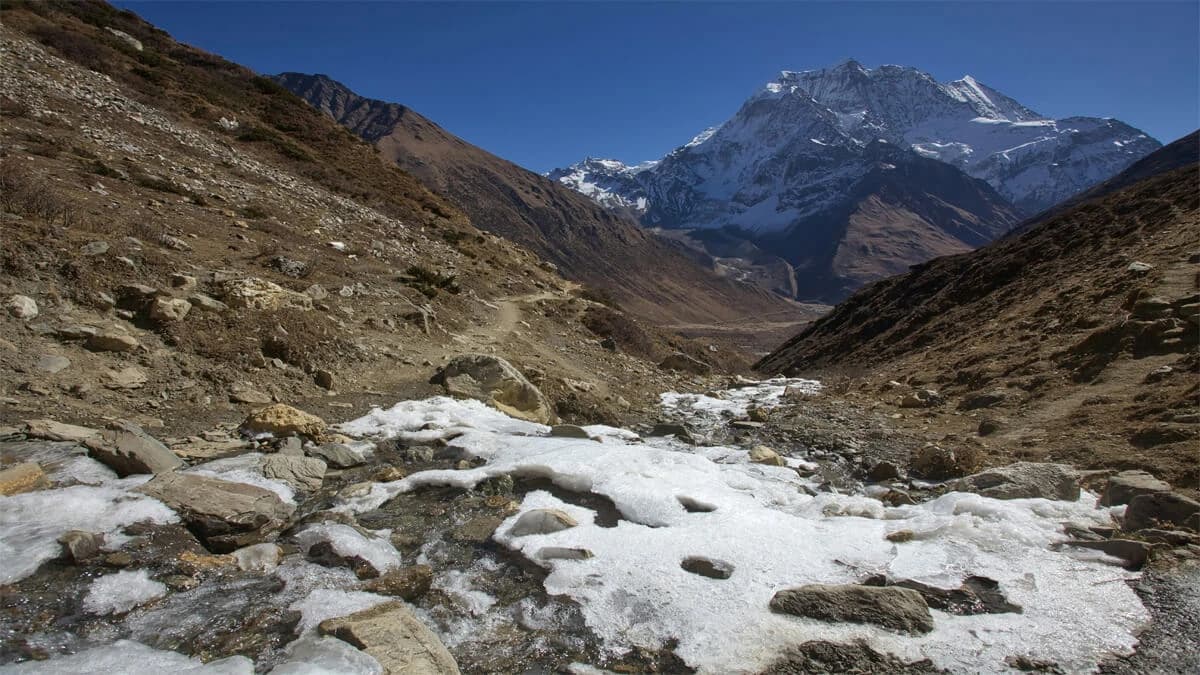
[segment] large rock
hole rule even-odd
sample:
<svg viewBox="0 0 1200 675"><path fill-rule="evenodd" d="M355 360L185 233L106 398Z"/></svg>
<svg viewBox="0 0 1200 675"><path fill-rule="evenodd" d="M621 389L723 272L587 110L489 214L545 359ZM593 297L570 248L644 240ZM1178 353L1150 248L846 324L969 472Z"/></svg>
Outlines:
<svg viewBox="0 0 1200 675"><path fill-rule="evenodd" d="M275 454L263 458L261 466L264 477L280 480L300 490L313 491L320 489L322 485L327 466L323 460L317 458Z"/></svg>
<svg viewBox="0 0 1200 675"><path fill-rule="evenodd" d="M458 675L460 672L454 659L434 633L412 614L403 602L396 601L387 603L347 616L323 621L318 628L320 634L336 637L353 645L375 658L383 666L385 675Z"/></svg>
<svg viewBox="0 0 1200 675"><path fill-rule="evenodd" d="M893 586L885 587L872 586L812 584L776 592L770 603L771 611L833 622L869 623L900 631L912 633L928 633L933 629L934 623L925 599L915 590Z"/></svg>
<svg viewBox="0 0 1200 675"><path fill-rule="evenodd" d="M786 466L786 461L774 450L766 446L760 445L753 447L748 454L749 458L752 463L762 464L776 466Z"/></svg>
<svg viewBox="0 0 1200 675"><path fill-rule="evenodd" d="M288 290L272 282L254 277L227 281L222 286L223 300L232 307L256 310L275 310L287 308L309 310L313 308L312 298L305 294Z"/></svg>
<svg viewBox="0 0 1200 675"><path fill-rule="evenodd" d="M22 295L11 295L5 303L5 308L10 315L16 318L24 320L29 320L37 317L40 312L36 303L32 298Z"/></svg>
<svg viewBox="0 0 1200 675"><path fill-rule="evenodd" d="M538 388L528 381L517 369L504 359L489 355L469 354L454 358L431 378L430 383L441 384L449 394L479 400L513 417L543 424L553 424L557 419L550 403Z"/></svg>
<svg viewBox="0 0 1200 675"><path fill-rule="evenodd" d="M1130 470L1121 472L1109 478L1099 502L1103 506L1113 506L1127 504L1139 495L1170 491L1170 485L1156 478L1147 472L1138 470Z"/></svg>
<svg viewBox="0 0 1200 675"><path fill-rule="evenodd" d="M316 439L323 435L327 427L326 423L319 417L284 404L273 404L252 413L243 422L240 428L250 433L268 433L278 436L298 435Z"/></svg>
<svg viewBox="0 0 1200 675"><path fill-rule="evenodd" d="M1133 531L1155 527L1160 524L1183 526L1200 532L1200 503L1177 493L1171 492L1155 492L1136 496L1132 499L1126 509L1124 519L1124 530Z"/></svg>
<svg viewBox="0 0 1200 675"><path fill-rule="evenodd" d="M97 436L85 441L91 456L115 471L118 475L123 477L131 474L156 474L171 471L182 466L185 462L163 444L148 434L135 424L124 420L118 420Z"/></svg>
<svg viewBox="0 0 1200 675"><path fill-rule="evenodd" d="M909 464L909 473L914 476L930 480L944 480L964 476L978 469L981 461L979 451L972 447L966 446L956 449L946 448L933 444L928 444L912 453Z"/></svg>
<svg viewBox="0 0 1200 675"><path fill-rule="evenodd" d="M312 456L318 457L329 465L339 469L351 468L365 463L364 458L346 445L335 443L318 446L310 447L307 452Z"/></svg>
<svg viewBox="0 0 1200 675"><path fill-rule="evenodd" d="M142 493L159 500L178 512L191 531L201 538L209 550L219 553L228 553L245 546L271 540L286 526L296 507L282 501L274 492L256 486L188 473L172 472L159 475L138 489Z"/></svg>
<svg viewBox="0 0 1200 675"><path fill-rule="evenodd" d="M181 321L187 316L192 306L186 299L158 297L151 302L148 311L149 318L157 323L166 324Z"/></svg>
<svg viewBox="0 0 1200 675"><path fill-rule="evenodd" d="M568 514L558 509L534 509L521 515L507 533L511 536L523 536L547 534L575 527L579 523Z"/></svg>
<svg viewBox="0 0 1200 675"><path fill-rule="evenodd" d="M0 495L6 496L18 494L44 488L49 486L49 481L40 466L35 462L24 462L7 467L0 471Z"/></svg>
<svg viewBox="0 0 1200 675"><path fill-rule="evenodd" d="M114 330L104 330L91 335L86 338L84 346L91 351L104 352L131 352L139 346L138 340L133 336Z"/></svg>
<svg viewBox="0 0 1200 675"><path fill-rule="evenodd" d="M24 421L24 433L29 437L46 440L57 441L68 441L80 443L99 436L102 432L96 429L63 423L46 419L33 419Z"/></svg>
<svg viewBox="0 0 1200 675"><path fill-rule="evenodd" d="M1079 499L1080 490L1077 472L1069 465L1046 463L1020 462L1010 465L992 469L963 478L954 484L954 489L978 494L997 499L1041 498L1058 500L1075 501Z"/></svg>

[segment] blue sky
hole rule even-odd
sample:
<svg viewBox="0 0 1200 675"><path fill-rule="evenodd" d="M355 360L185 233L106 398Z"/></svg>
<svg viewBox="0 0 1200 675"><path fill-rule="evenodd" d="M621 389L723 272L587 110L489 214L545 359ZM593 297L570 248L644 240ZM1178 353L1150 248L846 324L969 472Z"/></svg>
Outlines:
<svg viewBox="0 0 1200 675"><path fill-rule="evenodd" d="M858 3L537 3L155 2L117 1L182 40L263 72L324 72L363 95L404 103L473 143L540 173L591 155L633 162L660 157L706 127L725 121L749 95L783 69L800 70L821 67L852 57L871 67L886 63L916 66L945 81L969 74L1047 116L1114 116L1168 142L1198 127L1200 2L932 3L882 2Z"/></svg>

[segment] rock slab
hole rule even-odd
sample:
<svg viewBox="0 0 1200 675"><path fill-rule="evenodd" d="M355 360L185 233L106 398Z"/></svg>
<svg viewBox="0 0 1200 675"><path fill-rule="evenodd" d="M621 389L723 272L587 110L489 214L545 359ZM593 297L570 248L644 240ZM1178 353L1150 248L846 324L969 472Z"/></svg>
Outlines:
<svg viewBox="0 0 1200 675"><path fill-rule="evenodd" d="M1079 499L1080 490L1077 472L1070 465L1047 463L1019 462L1007 466L991 469L966 477L955 483L954 488L961 491L972 492L988 497L999 499L1041 498L1054 500L1075 501Z"/></svg>
<svg viewBox="0 0 1200 675"><path fill-rule="evenodd" d="M449 394L479 400L513 417L542 424L553 424L557 419L552 406L540 390L526 379L522 373L504 359L489 355L469 354L454 358L431 378L430 383L442 385Z"/></svg>
<svg viewBox="0 0 1200 675"><path fill-rule="evenodd" d="M142 493L160 500L179 513L190 529L202 539L209 550L219 553L228 553L242 547L272 539L284 528L295 510L295 506L284 503L274 492L256 486L192 474L170 472L159 475L138 489Z"/></svg>
<svg viewBox="0 0 1200 675"><path fill-rule="evenodd" d="M917 634L931 632L934 625L926 600L917 591L906 588L845 585L810 584L777 592L770 602L771 611L832 622L868 623L899 631Z"/></svg>
<svg viewBox="0 0 1200 675"><path fill-rule="evenodd" d="M184 462L167 447L131 422L118 420L96 437L84 441L91 456L115 471L121 477L133 474L158 474L171 471L182 466Z"/></svg>
<svg viewBox="0 0 1200 675"><path fill-rule="evenodd" d="M318 631L323 635L333 636L351 644L375 658L383 667L385 675L458 675L460 672L454 659L441 642L426 626L409 611L403 602L386 603L345 617L329 619L319 624Z"/></svg>

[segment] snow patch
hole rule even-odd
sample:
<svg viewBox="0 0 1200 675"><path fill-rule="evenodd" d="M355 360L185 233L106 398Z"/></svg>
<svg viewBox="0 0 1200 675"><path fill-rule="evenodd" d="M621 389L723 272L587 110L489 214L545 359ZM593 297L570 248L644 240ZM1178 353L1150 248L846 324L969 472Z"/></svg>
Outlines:
<svg viewBox="0 0 1200 675"><path fill-rule="evenodd" d="M124 571L100 577L93 581L83 601L84 610L97 615L122 614L134 608L164 596L168 590L165 585L150 578L148 570Z"/></svg>

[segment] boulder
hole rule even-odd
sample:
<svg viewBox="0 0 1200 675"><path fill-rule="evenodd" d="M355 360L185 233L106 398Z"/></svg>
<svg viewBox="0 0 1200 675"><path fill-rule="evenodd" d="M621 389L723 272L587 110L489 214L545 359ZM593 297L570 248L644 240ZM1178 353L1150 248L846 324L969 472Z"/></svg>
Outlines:
<svg viewBox="0 0 1200 675"><path fill-rule="evenodd" d="M97 436L84 441L91 457L111 468L121 477L133 474L159 474L172 471L183 466L184 462L163 444L148 434L135 424L124 420L117 420Z"/></svg>
<svg viewBox="0 0 1200 675"><path fill-rule="evenodd" d="M132 390L142 388L148 380L148 375L143 369L136 366L130 366L119 370L105 370L102 380L106 388L117 390Z"/></svg>
<svg viewBox="0 0 1200 675"><path fill-rule="evenodd" d="M1154 492L1135 496L1130 502L1125 511L1124 530L1133 531L1154 527L1158 524L1167 524L1186 527L1200 532L1200 503L1177 493L1171 492Z"/></svg>
<svg viewBox="0 0 1200 675"><path fill-rule="evenodd" d="M685 354L679 353L675 353L665 358L659 365L659 369L678 371L691 373L699 375L705 375L711 373L711 366L699 360Z"/></svg>
<svg viewBox="0 0 1200 675"><path fill-rule="evenodd" d="M64 558L70 562L78 564L96 555L104 543L104 533L94 533L78 530L70 530L59 537L58 542L62 548Z"/></svg>
<svg viewBox="0 0 1200 675"><path fill-rule="evenodd" d="M1149 558L1153 548L1152 544L1142 541L1123 539L1103 539L1096 541L1081 541L1077 540L1065 542L1070 546L1098 550L1110 556L1123 560L1125 566L1131 569L1140 569Z"/></svg>
<svg viewBox="0 0 1200 675"><path fill-rule="evenodd" d="M100 240L92 241L80 247L79 251L81 255L89 257L106 254L110 250L110 246L107 242Z"/></svg>
<svg viewBox="0 0 1200 675"><path fill-rule="evenodd" d="M298 435L316 439L321 437L326 431L327 425L321 418L285 404L273 404L252 413L242 423L240 428L252 434L269 433L278 436Z"/></svg>
<svg viewBox="0 0 1200 675"><path fill-rule="evenodd" d="M869 481L878 482L899 479L901 476L900 468L894 463L887 461L881 461L873 466L868 475Z"/></svg>
<svg viewBox="0 0 1200 675"><path fill-rule="evenodd" d="M179 273L174 273L169 276L169 284L174 291L186 293L193 290L197 287L198 281L196 277Z"/></svg>
<svg viewBox="0 0 1200 675"><path fill-rule="evenodd" d="M489 355L469 354L454 358L431 378L431 384L441 384L450 395L471 398L482 401L502 412L516 418L543 424L553 424L557 419L550 403L538 388L531 383L514 367L504 359Z"/></svg>
<svg viewBox="0 0 1200 675"><path fill-rule="evenodd" d="M280 480L299 490L308 491L314 491L321 488L327 465L322 459L307 457L300 457L282 454L275 454L264 457L261 464L261 469L264 476L268 478Z"/></svg>
<svg viewBox="0 0 1200 675"><path fill-rule="evenodd" d="M978 469L981 461L978 451L970 447L955 449L946 448L933 444L928 444L913 453L909 463L909 473L914 476L930 480L944 480L964 476Z"/></svg>
<svg viewBox="0 0 1200 675"><path fill-rule="evenodd" d="M681 424L671 423L656 423L648 435L654 437L673 436L679 440L688 443L693 443L694 439L687 427Z"/></svg>
<svg viewBox="0 0 1200 675"><path fill-rule="evenodd" d="M1139 470L1128 470L1119 473L1109 478L1099 501L1099 505L1112 506L1127 504L1139 495L1170 491L1170 485L1156 478L1147 472Z"/></svg>
<svg viewBox="0 0 1200 675"><path fill-rule="evenodd" d="M272 282L252 277L227 281L221 286L223 300L232 307L263 311L289 308L294 309L313 310L313 299L308 295L288 290Z"/></svg>
<svg viewBox="0 0 1200 675"><path fill-rule="evenodd" d="M191 531L199 537L210 551L228 553L249 545L271 540L286 526L296 507L282 501L274 492L256 486L193 474L170 472L159 475L136 490L159 500L177 512Z"/></svg>
<svg viewBox="0 0 1200 675"><path fill-rule="evenodd" d="M559 424L553 426L550 431L550 436L554 437L558 437L582 439L589 439L590 437L586 430L579 426L570 424Z"/></svg>
<svg viewBox="0 0 1200 675"><path fill-rule="evenodd" d="M434 633L415 617L402 601L393 601L346 616L320 622L318 629L320 634L335 637L351 644L375 658L383 667L384 675L458 675L460 672L454 659Z"/></svg>
<svg viewBox="0 0 1200 675"><path fill-rule="evenodd" d="M307 450L308 454L322 459L330 466L340 469L350 468L365 463L364 459L357 453L343 444L332 443L319 446L311 447Z"/></svg>
<svg viewBox="0 0 1200 675"><path fill-rule="evenodd" d="M567 529L578 525L577 521L567 513L557 509L534 509L521 515L508 531L509 536L523 536L547 534Z"/></svg>
<svg viewBox="0 0 1200 675"><path fill-rule="evenodd" d="M427 565L416 565L391 570L381 576L366 583L363 588L367 591L384 595L399 597L405 600L412 601L424 594L430 589L433 577L432 568Z"/></svg>
<svg viewBox="0 0 1200 675"><path fill-rule="evenodd" d="M322 369L314 372L314 382L320 387L327 390L333 390L335 387L335 380L332 371Z"/></svg>
<svg viewBox="0 0 1200 675"><path fill-rule="evenodd" d="M32 298L22 295L11 295L5 303L5 307L9 315L22 320L30 320L37 317L39 313L38 305Z"/></svg>
<svg viewBox="0 0 1200 675"><path fill-rule="evenodd" d="M229 397L231 402L238 403L263 405L271 403L273 399L271 395L256 389L243 385L234 385L231 389Z"/></svg>
<svg viewBox="0 0 1200 675"><path fill-rule="evenodd" d="M753 463L770 465L775 466L786 466L786 462L777 452L770 448L762 445L758 445L753 447L749 452L749 460Z"/></svg>
<svg viewBox="0 0 1200 675"><path fill-rule="evenodd" d="M7 467L0 471L0 495L7 496L28 492L49 487L49 482L40 465L35 462L24 462Z"/></svg>
<svg viewBox="0 0 1200 675"><path fill-rule="evenodd" d="M956 490L975 493L988 497L999 499L1039 498L1070 501L1079 500L1080 489L1077 472L1070 465L1047 463L1019 462L1008 466L995 468L963 478L953 485Z"/></svg>
<svg viewBox="0 0 1200 675"><path fill-rule="evenodd" d="M99 352L127 352L135 350L139 345L138 340L132 336L113 330L101 330L87 337L84 343L86 349Z"/></svg>
<svg viewBox="0 0 1200 675"><path fill-rule="evenodd" d="M197 292L189 295L187 299L190 304L199 311L204 312L221 313L229 310L229 306L225 303L218 300L207 295Z"/></svg>
<svg viewBox="0 0 1200 675"><path fill-rule="evenodd" d="M892 586L885 587L871 586L811 584L777 592L770 602L770 609L775 612L833 622L869 623L908 633L927 633L933 630L934 623L925 599L915 590Z"/></svg>
<svg viewBox="0 0 1200 675"><path fill-rule="evenodd" d="M67 441L80 443L99 436L101 431L96 429L63 423L46 419L24 420L24 433L32 438L55 441Z"/></svg>
<svg viewBox="0 0 1200 675"><path fill-rule="evenodd" d="M940 395L936 391L925 389L913 391L902 397L898 403L899 407L904 408L921 408L934 407L942 402Z"/></svg>
<svg viewBox="0 0 1200 675"><path fill-rule="evenodd" d="M47 354L42 356L35 362L34 366L37 370L52 374L57 373L69 367L71 363L69 359L59 355Z"/></svg>
<svg viewBox="0 0 1200 675"><path fill-rule="evenodd" d="M147 311L148 316L151 320L161 324L167 324L182 321L190 311L192 306L187 300L176 298L157 297L151 302Z"/></svg>

